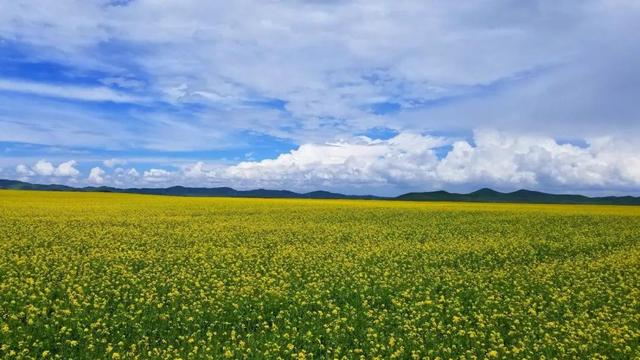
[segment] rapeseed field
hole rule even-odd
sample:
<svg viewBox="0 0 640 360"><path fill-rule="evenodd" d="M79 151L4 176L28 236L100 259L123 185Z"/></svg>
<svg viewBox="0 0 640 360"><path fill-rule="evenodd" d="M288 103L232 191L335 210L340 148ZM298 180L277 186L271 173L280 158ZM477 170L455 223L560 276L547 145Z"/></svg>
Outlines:
<svg viewBox="0 0 640 360"><path fill-rule="evenodd" d="M400 359L640 359L640 207L393 202L379 201L187 198L115 194L0 191L0 357L10 359L130 359L163 358Z"/></svg>

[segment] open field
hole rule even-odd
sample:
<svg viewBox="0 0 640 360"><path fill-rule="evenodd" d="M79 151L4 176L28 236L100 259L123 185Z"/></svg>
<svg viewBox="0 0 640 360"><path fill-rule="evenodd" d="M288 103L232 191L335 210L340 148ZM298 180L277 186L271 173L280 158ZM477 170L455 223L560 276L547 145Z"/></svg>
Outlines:
<svg viewBox="0 0 640 360"><path fill-rule="evenodd" d="M640 207L390 202L380 201L189 198L114 194L0 191L0 357L5 358L277 358L494 358L592 358L631 359L640 357Z"/></svg>

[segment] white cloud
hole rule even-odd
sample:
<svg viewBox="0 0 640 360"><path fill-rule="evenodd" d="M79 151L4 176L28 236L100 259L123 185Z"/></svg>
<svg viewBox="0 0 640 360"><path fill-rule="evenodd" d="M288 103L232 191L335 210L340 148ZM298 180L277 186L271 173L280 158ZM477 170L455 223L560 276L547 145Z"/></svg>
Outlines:
<svg viewBox="0 0 640 360"><path fill-rule="evenodd" d="M26 177L31 176L35 174L27 165L23 164L18 164L15 169L17 174L21 176Z"/></svg>
<svg viewBox="0 0 640 360"><path fill-rule="evenodd" d="M121 165L125 165L127 162L127 161L123 159L111 158L113 159L108 159L103 161L103 165L109 168L113 168L113 167Z"/></svg>
<svg viewBox="0 0 640 360"><path fill-rule="evenodd" d="M99 167L93 167L90 171L90 173L87 180L91 183L98 184L103 184L105 180L104 176L105 176L106 172L102 169Z"/></svg>
<svg viewBox="0 0 640 360"><path fill-rule="evenodd" d="M517 130L522 123L550 125L549 136L562 124L580 135L597 133L598 124L605 122L620 129L634 124L639 67L629 59L638 58L638 37L627 36L638 32L640 8L636 2L593 0L567 4L549 0L530 3L497 1L444 2L434 1L343 1L217 2L193 0L159 6L153 1L135 1L119 6L76 0L60 0L54 6L35 1L10 2L4 6L0 18L0 31L6 39L19 42L41 57L82 70L98 70L109 75L98 80L110 86L142 90L147 97L177 104L196 102L210 106L185 128L173 125L153 137L170 142L172 130L184 130L186 135L175 140L186 148L191 135L214 129L226 134L246 129L294 139L299 143L316 142L338 135L358 133L370 127L383 125L406 131L423 131L448 129L462 123L465 130L497 123ZM131 101L131 95L106 87L87 88L59 87L52 84L12 83L4 84L8 89L90 100ZM369 111L372 104L389 101L400 105L404 111L419 109L437 99L449 100L437 108L446 109L446 118L416 114L412 116L376 116ZM279 99L284 103L282 110L252 108L246 102ZM452 98L477 93L482 94L477 105L458 108ZM519 93L514 97L494 93L494 87L528 77L522 74L532 74L535 84L518 83L511 87L502 86L505 94ZM122 51L122 56L103 46L105 42L130 46L137 51ZM555 106L544 106L550 100Z"/></svg>
<svg viewBox="0 0 640 360"><path fill-rule="evenodd" d="M185 167L183 170L184 175L188 178L195 178L197 179L206 176L207 172L206 172L204 163L200 161L201 162L197 162L191 166Z"/></svg>
<svg viewBox="0 0 640 360"><path fill-rule="evenodd" d="M144 182L149 182L154 183L165 182L170 181L173 173L163 169L151 169L144 172L142 177Z"/></svg>
<svg viewBox="0 0 640 360"><path fill-rule="evenodd" d="M354 138L335 143L321 144L305 144L287 154L281 155L275 159L269 159L258 162L243 162L225 169L223 176L245 183L255 182L261 185L277 186L283 183L296 188L308 186L330 186L353 185L375 186L397 181L411 182L420 182L423 174L438 161L433 149L447 143L442 139L408 133L403 133L389 140L374 140L364 137Z"/></svg>
<svg viewBox="0 0 640 360"><path fill-rule="evenodd" d="M240 184L246 187L265 186L301 189L328 188L365 188L382 190L389 189L418 189L425 190L457 187L463 185L469 188L491 186L503 189L530 188L545 190L637 189L640 185L640 149L635 145L606 138L593 139L587 147L559 143L550 137L516 135L494 131L477 131L472 141L455 141L445 156L439 158L434 150L447 143L443 139L404 133L388 140L373 140L365 138L355 138L344 142L328 144L307 144L279 157L255 162L244 162L222 169L203 173L208 178L225 179L232 184Z"/></svg>
<svg viewBox="0 0 640 360"><path fill-rule="evenodd" d="M43 176L50 176L54 174L55 170L55 168L52 163L44 160L39 160L32 168L34 172L38 175Z"/></svg>
<svg viewBox="0 0 640 360"><path fill-rule="evenodd" d="M523 188L557 192L607 193L637 192L640 187L640 149L636 143L610 137L589 138L582 146L559 142L547 136L526 136L490 130L478 130L470 140L459 140L412 133L401 133L387 140L373 139L361 136L324 143L309 143L271 159L241 162L233 165L198 162L172 169L153 168L140 172L134 168L117 167L106 171L99 167L92 168L86 181L91 183L113 185L122 187L183 185L188 186L230 186L241 189L256 188L280 188L302 191L323 189L353 193L395 194L409 191L422 191L442 189L467 191L486 186L504 190ZM75 177L75 161L66 161L57 166L41 159L32 167L21 164L16 167L16 176L23 177L38 175L40 179L53 179L57 176Z"/></svg>
<svg viewBox="0 0 640 360"><path fill-rule="evenodd" d="M585 147L559 142L551 138L542 136L525 136L486 130L476 131L472 141L461 140L451 141L443 138L407 133L402 133L388 140L375 140L365 137L356 137L323 144L307 144L275 158L258 161L247 161L228 166L208 164L197 162L174 171L153 169L144 172L142 181L158 185L231 186L239 188L284 188L302 191L326 189L350 192L399 193L408 190L460 189L472 190L485 186L506 190L525 188L552 191L632 190L640 187L640 152L637 145L608 138L594 138Z"/></svg>
<svg viewBox="0 0 640 360"><path fill-rule="evenodd" d="M24 164L18 164L15 169L17 175L25 177L33 176L46 177L64 177L73 178L79 175L81 172L74 167L78 164L75 160L71 160L64 162L62 162L57 166L50 162L45 160L40 160L30 167Z"/></svg>
<svg viewBox="0 0 640 360"><path fill-rule="evenodd" d="M134 168L131 168L125 173L129 176L134 177L138 177L140 176L138 171Z"/></svg>
<svg viewBox="0 0 640 360"><path fill-rule="evenodd" d="M56 176L69 177L75 177L79 175L81 173L74 166L78 163L77 162L73 160L69 160L71 161L64 162L58 165L54 172Z"/></svg>
<svg viewBox="0 0 640 360"><path fill-rule="evenodd" d="M159 151L210 150L244 145L243 141L222 130L210 119L206 122L197 115L186 113L168 115L154 109L132 112L128 118L121 115L101 111L97 112L76 103L67 103L46 98L6 97L0 91L0 108L5 109L0 116L0 141L40 144L63 148L80 147L87 149L111 149L116 150L145 149ZM239 121L240 116L236 115L230 121ZM250 119L257 118L258 114L253 114ZM101 156L97 154L93 158Z"/></svg>
<svg viewBox="0 0 640 360"><path fill-rule="evenodd" d="M140 175L138 171L134 168L127 168L118 167L113 170L109 176L110 180L114 183L112 184L119 187L128 187L139 182Z"/></svg>
<svg viewBox="0 0 640 360"><path fill-rule="evenodd" d="M139 97L133 96L118 92L107 87L92 87L86 86L64 85L51 84L11 79L0 79L0 91L7 91L27 93L44 96L89 101L133 102L139 102L143 100Z"/></svg>

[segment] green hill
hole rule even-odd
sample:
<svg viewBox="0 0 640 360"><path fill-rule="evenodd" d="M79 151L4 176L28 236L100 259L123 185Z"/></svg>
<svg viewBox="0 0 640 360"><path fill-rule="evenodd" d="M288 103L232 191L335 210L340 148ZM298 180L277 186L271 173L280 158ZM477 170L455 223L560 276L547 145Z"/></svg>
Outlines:
<svg viewBox="0 0 640 360"><path fill-rule="evenodd" d="M159 195L214 197L241 197L264 198L349 199L374 199L420 201L492 202L527 203L580 204L640 205L640 197L624 196L589 197L582 195L552 194L524 189L506 193L499 192L488 188L484 188L467 194L455 193L444 191L422 192L413 192L394 197L380 197L369 195L348 195L324 191L316 191L305 193L301 193L285 190L256 189L252 190L238 190L228 187L218 187L212 188L175 186L164 188L139 188L87 187L77 188L58 184L43 185L13 180L0 180L0 189L60 191L129 193Z"/></svg>

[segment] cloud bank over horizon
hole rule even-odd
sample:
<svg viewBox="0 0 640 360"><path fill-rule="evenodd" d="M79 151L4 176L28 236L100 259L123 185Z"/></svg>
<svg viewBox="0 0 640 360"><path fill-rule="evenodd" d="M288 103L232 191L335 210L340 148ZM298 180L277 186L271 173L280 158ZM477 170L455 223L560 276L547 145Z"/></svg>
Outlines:
<svg viewBox="0 0 640 360"><path fill-rule="evenodd" d="M566 192L577 191L595 195L607 189L633 190L640 186L640 149L633 143L620 143L606 137L583 146L556 142L553 138L533 136L514 136L494 131L476 131L472 141L460 140L450 142L446 138L403 133L386 140L373 139L361 136L330 143L305 145L275 158L256 161L244 161L234 165L211 164L199 161L171 170L156 168L141 171L118 159L105 160L102 165L91 168L85 179L75 167L76 162L72 160L56 165L45 160L38 160L34 165L20 164L16 166L14 174L24 181L54 181L78 185L133 187L163 187L175 185L200 186L231 186L241 189L266 188L284 188L300 191L323 189L360 194L370 193L394 195L413 190L461 189L469 191L481 186L489 186L504 190L527 188Z"/></svg>
<svg viewBox="0 0 640 360"><path fill-rule="evenodd" d="M419 190L472 190L486 185L507 191L523 187L545 191L622 194L640 194L640 150L636 140L640 135L640 62L640 2L628 0L547 1L483 0L464 2L411 1L260 1L226 2L198 0L172 1L63 0L52 2L17 0L0 5L0 177L75 185L152 186L180 185L284 188L301 191L323 189L360 193L391 194Z"/></svg>

